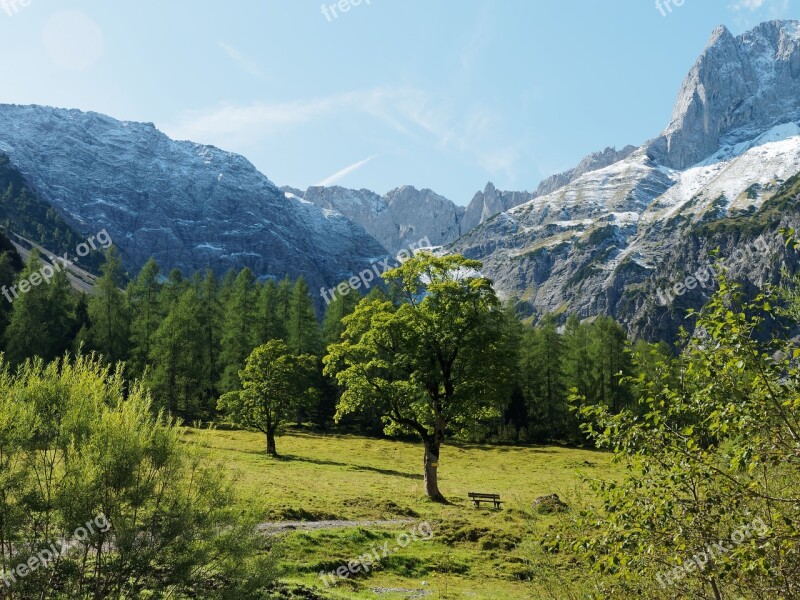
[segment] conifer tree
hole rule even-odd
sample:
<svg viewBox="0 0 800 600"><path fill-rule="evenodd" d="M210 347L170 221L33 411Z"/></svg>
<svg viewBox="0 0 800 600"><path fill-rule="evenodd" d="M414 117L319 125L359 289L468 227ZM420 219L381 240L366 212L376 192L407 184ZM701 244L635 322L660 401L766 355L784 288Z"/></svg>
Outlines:
<svg viewBox="0 0 800 600"><path fill-rule="evenodd" d="M131 312L131 325L130 329L132 370L139 376L143 376L150 354L153 337L164 315L160 305L160 268L155 260L151 257L141 269L136 280L130 283L127 291L128 301Z"/></svg>
<svg viewBox="0 0 800 600"><path fill-rule="evenodd" d="M222 322L222 308L219 298L219 291L214 271L208 269L203 280L197 277L194 285L199 303L198 328L200 337L202 341L202 358L198 367L199 377L204 393L204 410L211 413L215 406L210 401L215 400L217 395L216 384L219 378L219 357L221 350Z"/></svg>
<svg viewBox="0 0 800 600"><path fill-rule="evenodd" d="M545 437L541 441L550 441L562 437L566 432L566 422L569 416L567 412L567 397L564 373L564 342L562 336L558 333L557 324L554 318L548 314L537 328L526 331L523 340L520 362L521 369L524 373L523 388L528 399L529 409L529 417L532 423Z"/></svg>
<svg viewBox="0 0 800 600"><path fill-rule="evenodd" d="M106 252L105 261L101 268L102 274L95 286L95 293L88 302L88 311L90 322L90 348L97 351L111 364L126 360L128 355L130 316L125 296L121 289L125 277L120 256L115 247L111 246Z"/></svg>
<svg viewBox="0 0 800 600"><path fill-rule="evenodd" d="M287 323L281 319L281 315L282 309L280 305L281 300L278 290L278 285L273 279L269 279L262 287L261 291L260 306L261 313L260 317L261 323L261 331L259 340L262 344L274 339L280 339L285 341L287 337Z"/></svg>
<svg viewBox="0 0 800 600"><path fill-rule="evenodd" d="M590 333L591 338L590 351L596 371L597 391L596 403L601 403L610 408L613 413L619 412L623 407L627 407L631 400L631 395L627 386L622 383L622 378L631 375L633 371L630 351L627 344L627 336L625 330L613 318L606 316L601 316L596 319L591 328Z"/></svg>
<svg viewBox="0 0 800 600"><path fill-rule="evenodd" d="M186 290L174 305L155 333L149 357L152 369L149 376L149 383L157 400L171 412L179 414L186 418L193 418L197 416L196 410L204 398L210 383L204 379L203 361L206 351L203 329L197 326L203 315L202 303L195 289L191 288Z"/></svg>
<svg viewBox="0 0 800 600"><path fill-rule="evenodd" d="M26 359L38 356L47 361L54 359L70 347L74 324L74 298L70 284L64 269L51 268L54 273L48 283L44 281L40 270L43 265L38 251L34 249L30 254L24 268L20 273L16 283L18 296L13 303L9 324L5 332L5 346L8 359L13 363L19 364Z"/></svg>
<svg viewBox="0 0 800 600"><path fill-rule="evenodd" d="M236 278L223 308L224 318L221 348L221 373L220 392L233 391L239 387L239 371L244 368L246 359L257 345L260 333L258 325L260 292L254 275L249 268L244 268Z"/></svg>
<svg viewBox="0 0 800 600"><path fill-rule="evenodd" d="M292 292L289 310L288 339L288 347L295 355L306 354L320 356L322 352L322 343L319 324L307 284L301 276L296 282Z"/></svg>
<svg viewBox="0 0 800 600"><path fill-rule="evenodd" d="M362 298L358 292L354 290L347 296L337 295L326 308L323 319L322 332L323 343L325 348L331 344L341 342L341 335L345 329L342 319L352 313Z"/></svg>

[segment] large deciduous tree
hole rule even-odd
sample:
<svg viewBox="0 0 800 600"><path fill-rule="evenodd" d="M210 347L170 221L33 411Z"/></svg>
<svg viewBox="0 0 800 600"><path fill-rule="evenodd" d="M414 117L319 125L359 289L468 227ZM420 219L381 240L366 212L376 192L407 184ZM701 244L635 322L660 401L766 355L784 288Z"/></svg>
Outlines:
<svg viewBox="0 0 800 600"><path fill-rule="evenodd" d="M500 400L505 398L514 361L502 323L503 319L498 300L489 280L475 275L482 263L456 255L442 257L421 253L383 276L403 293L404 301L398 306L382 298L365 298L344 322L346 327L340 343L331 345L324 361L326 373L335 377L344 390L337 411L337 418L364 410L376 410L382 415L387 433L406 431L418 434L424 445L424 479L426 495L434 501L445 502L438 486L438 468L441 446L448 434L466 432L477 423L499 416Z"/></svg>

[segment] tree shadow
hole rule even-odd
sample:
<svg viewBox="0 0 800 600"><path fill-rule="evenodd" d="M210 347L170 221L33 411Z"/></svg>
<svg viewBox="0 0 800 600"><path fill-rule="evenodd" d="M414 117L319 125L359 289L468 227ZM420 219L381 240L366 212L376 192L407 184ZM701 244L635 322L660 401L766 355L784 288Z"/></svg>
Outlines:
<svg viewBox="0 0 800 600"><path fill-rule="evenodd" d="M390 469L385 469L361 465L356 465L324 459L319 459L293 455L281 455L277 460L304 462L318 465L342 467L355 471L365 471L377 473L383 475L398 477L415 480L423 480L423 474L416 474L406 473Z"/></svg>

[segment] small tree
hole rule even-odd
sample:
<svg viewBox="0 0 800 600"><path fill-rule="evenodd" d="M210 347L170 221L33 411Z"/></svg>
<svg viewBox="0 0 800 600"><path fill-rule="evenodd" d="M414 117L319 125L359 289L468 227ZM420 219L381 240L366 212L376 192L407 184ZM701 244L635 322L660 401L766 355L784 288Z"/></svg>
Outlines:
<svg viewBox="0 0 800 600"><path fill-rule="evenodd" d="M197 446L186 443L183 433L161 414L154 414L150 397L138 381L123 381L121 364L113 371L98 358L79 356L45 364L38 358L13 369L0 354L0 600L36 598L90 600L102 598L261 598L274 570L254 518L243 516L235 503L234 489L217 462L206 459ZM31 557L38 557L37 567L20 577L19 565L30 564Z"/></svg>
<svg viewBox="0 0 800 600"><path fill-rule="evenodd" d="M275 438L282 421L290 417L301 402L311 400L315 391L307 387L307 379L313 373L317 358L309 355L296 356L291 354L285 342L281 340L272 340L255 349L247 359L245 368L239 373L242 386L241 390L227 393L220 398L218 408L229 416L235 424L257 430L265 434L267 442L266 453L271 456L278 456L276 448Z"/></svg>
<svg viewBox="0 0 800 600"><path fill-rule="evenodd" d="M563 533L550 539L550 548L577 551L600 577L596 579L601 596L714 599L741 598L800 598L799 556L800 472L800 352L795 341L777 328L770 340L763 333L788 317L790 328L796 328L796 313L781 307L781 295L771 290L747 303L739 287L723 277L718 292L697 315L697 333L680 357L678 377L673 359L665 353L655 355L634 383L640 405L614 414L607 403L583 406L587 433L602 447L614 450L616 460L627 467L625 479L598 484L604 511L588 510L576 524L585 528L576 540Z"/></svg>
<svg viewBox="0 0 800 600"><path fill-rule="evenodd" d="M448 434L465 432L485 420L499 416L500 399L505 399L514 360L503 325L503 316L490 280L472 275L482 264L458 255L442 257L421 253L383 276L396 284L407 300L397 308L388 300L377 298L363 299L353 314L343 319L346 326L342 343L331 345L324 361L326 374L334 376L345 389L338 406L337 418L364 410L375 410L382 415L387 433L406 431L418 434L424 443L424 476L426 495L434 501L444 502L438 486L438 467L441 445Z"/></svg>

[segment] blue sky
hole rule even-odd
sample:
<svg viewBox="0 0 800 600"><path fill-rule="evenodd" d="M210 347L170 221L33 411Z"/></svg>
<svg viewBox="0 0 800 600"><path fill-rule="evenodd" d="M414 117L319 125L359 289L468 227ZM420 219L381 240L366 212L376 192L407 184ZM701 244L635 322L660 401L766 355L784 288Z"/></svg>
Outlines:
<svg viewBox="0 0 800 600"><path fill-rule="evenodd" d="M716 26L725 23L736 35L765 19L798 17L796 0L684 0L683 5L659 10L652 0L368 0L333 15L334 0L112 0L0 0L0 102L49 105L99 111L120 119L152 122L173 137L211 144L243 154L277 184L301 187L322 183L372 189L381 193L405 184L432 189L463 205L491 179L501 189L532 190L542 178L575 165L582 156L610 145L640 144L666 127L681 82Z"/></svg>

